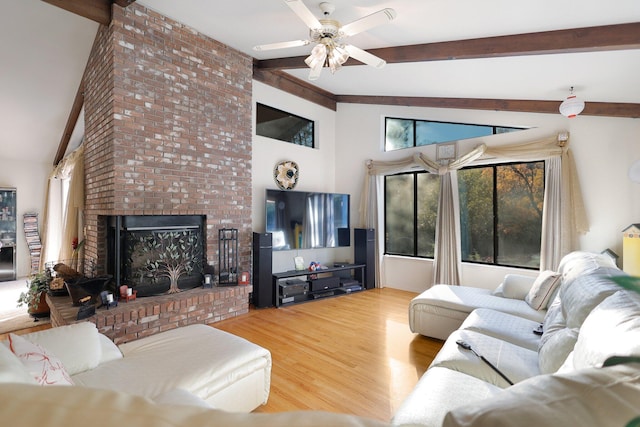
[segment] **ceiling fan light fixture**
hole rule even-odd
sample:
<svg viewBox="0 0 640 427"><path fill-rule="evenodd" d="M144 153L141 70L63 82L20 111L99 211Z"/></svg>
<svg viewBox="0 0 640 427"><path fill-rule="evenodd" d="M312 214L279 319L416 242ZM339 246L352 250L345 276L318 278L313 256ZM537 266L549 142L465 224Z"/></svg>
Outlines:
<svg viewBox="0 0 640 427"><path fill-rule="evenodd" d="M311 54L305 59L305 63L312 69L316 68L317 64L324 64L327 54L327 48L324 44L320 43L313 47Z"/></svg>
<svg viewBox="0 0 640 427"><path fill-rule="evenodd" d="M560 104L559 111L562 115L568 118L574 118L583 111L585 106L585 102L581 99L574 95L573 91L573 87L571 87L569 96Z"/></svg>

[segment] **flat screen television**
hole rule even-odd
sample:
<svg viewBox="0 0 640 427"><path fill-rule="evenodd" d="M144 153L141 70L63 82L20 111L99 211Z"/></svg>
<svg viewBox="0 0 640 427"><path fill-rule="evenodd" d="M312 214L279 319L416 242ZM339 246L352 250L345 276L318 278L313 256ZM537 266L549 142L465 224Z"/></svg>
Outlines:
<svg viewBox="0 0 640 427"><path fill-rule="evenodd" d="M267 189L265 198L266 226L266 232L272 233L273 250L288 250L322 248L329 248L345 246L350 246L350 195L346 194L279 190Z"/></svg>

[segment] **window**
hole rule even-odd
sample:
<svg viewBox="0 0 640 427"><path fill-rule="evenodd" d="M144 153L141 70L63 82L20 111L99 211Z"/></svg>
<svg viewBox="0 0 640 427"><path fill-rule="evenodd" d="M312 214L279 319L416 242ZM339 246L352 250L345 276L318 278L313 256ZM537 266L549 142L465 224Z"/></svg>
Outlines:
<svg viewBox="0 0 640 427"><path fill-rule="evenodd" d="M521 130L525 128L519 128L489 125L467 124L408 119L390 118L388 116L385 120L385 151L391 151L400 149L441 143L485 136Z"/></svg>
<svg viewBox="0 0 640 427"><path fill-rule="evenodd" d="M437 212L439 188L439 176L425 172L412 172L385 177L385 253L390 254L420 257L433 257L435 244L435 231Z"/></svg>
<svg viewBox="0 0 640 427"><path fill-rule="evenodd" d="M515 163L466 168L458 171L458 188L460 204L460 217L462 260L468 262L527 268L538 268L539 264L544 188L544 161ZM432 258L434 253L438 198L439 194L439 176L425 172L410 172L385 177L385 254Z"/></svg>
<svg viewBox="0 0 640 427"><path fill-rule="evenodd" d="M314 122L310 120L258 103L256 104L256 133L257 135L279 140L311 148L315 148Z"/></svg>
<svg viewBox="0 0 640 427"><path fill-rule="evenodd" d="M530 268L539 267L543 200L544 194L544 161L525 163L518 163L466 168L458 171L458 179L460 207L462 261Z"/></svg>

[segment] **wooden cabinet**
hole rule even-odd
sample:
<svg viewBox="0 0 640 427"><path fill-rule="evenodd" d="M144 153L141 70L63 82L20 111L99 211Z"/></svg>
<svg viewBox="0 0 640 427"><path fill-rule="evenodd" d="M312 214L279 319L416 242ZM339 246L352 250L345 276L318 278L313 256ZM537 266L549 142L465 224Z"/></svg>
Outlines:
<svg viewBox="0 0 640 427"><path fill-rule="evenodd" d="M16 188L0 188L0 281L16 280L16 217L17 213L16 196Z"/></svg>

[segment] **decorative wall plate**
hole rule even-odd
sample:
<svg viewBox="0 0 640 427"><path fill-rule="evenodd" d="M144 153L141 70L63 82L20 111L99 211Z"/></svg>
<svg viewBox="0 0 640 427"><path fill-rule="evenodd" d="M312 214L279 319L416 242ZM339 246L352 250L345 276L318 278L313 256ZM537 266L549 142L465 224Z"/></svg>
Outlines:
<svg viewBox="0 0 640 427"><path fill-rule="evenodd" d="M286 160L278 163L274 169L274 178L276 183L280 189L285 190L289 190L293 189L296 185L298 180L299 174L299 167L295 162Z"/></svg>

